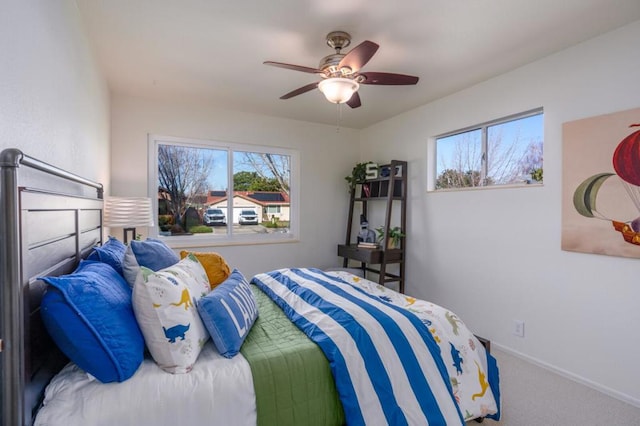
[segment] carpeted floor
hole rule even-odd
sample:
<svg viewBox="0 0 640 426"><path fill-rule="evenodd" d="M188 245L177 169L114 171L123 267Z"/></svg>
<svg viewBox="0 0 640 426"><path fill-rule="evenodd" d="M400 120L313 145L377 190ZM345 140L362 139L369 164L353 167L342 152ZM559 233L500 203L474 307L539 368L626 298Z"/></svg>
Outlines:
<svg viewBox="0 0 640 426"><path fill-rule="evenodd" d="M640 426L640 408L628 404L530 363L492 346L492 353L497 359L500 370L502 401L502 419L498 422L486 419L481 425L522 426ZM475 422L469 422L468 426L480 424Z"/></svg>

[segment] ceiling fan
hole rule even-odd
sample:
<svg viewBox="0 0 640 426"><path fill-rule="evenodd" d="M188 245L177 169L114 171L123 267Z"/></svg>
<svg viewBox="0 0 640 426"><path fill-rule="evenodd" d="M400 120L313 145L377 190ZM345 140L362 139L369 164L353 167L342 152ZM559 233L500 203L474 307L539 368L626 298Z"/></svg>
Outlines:
<svg viewBox="0 0 640 426"><path fill-rule="evenodd" d="M280 99L288 99L318 88L330 102L338 104L345 103L352 108L356 108L362 106L358 91L360 84L379 85L416 85L419 79L415 76L380 72L360 72L361 68L371 59L380 46L372 41L364 41L346 54L341 53L342 49L350 45L351 37L348 33L341 31L335 31L328 34L326 38L328 45L336 50L335 54L328 55L321 60L318 68L314 68L266 60L263 64L277 67L319 75L321 80L296 89L280 97Z"/></svg>

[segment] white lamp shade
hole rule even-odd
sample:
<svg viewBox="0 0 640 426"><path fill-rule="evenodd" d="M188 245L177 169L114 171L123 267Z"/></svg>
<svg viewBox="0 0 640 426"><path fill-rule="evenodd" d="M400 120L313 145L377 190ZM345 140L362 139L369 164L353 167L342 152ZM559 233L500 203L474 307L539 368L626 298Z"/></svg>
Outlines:
<svg viewBox="0 0 640 426"><path fill-rule="evenodd" d="M104 225L111 227L120 227L125 228L143 226L152 227L154 224L151 198L145 197L107 197L105 201L104 212Z"/></svg>
<svg viewBox="0 0 640 426"><path fill-rule="evenodd" d="M359 88L359 83L354 80L346 78L328 78L323 80L318 84L318 88L325 96L328 101L338 104L347 102Z"/></svg>

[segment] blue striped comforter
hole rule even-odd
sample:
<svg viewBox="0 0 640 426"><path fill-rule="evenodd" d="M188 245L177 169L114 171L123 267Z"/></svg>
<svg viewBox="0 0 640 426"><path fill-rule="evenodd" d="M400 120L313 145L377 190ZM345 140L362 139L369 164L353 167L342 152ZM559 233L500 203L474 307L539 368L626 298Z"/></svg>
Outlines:
<svg viewBox="0 0 640 426"><path fill-rule="evenodd" d="M255 276L252 281L275 301L295 324L320 346L329 361L345 413L348 425L441 425L464 424L464 420L456 403L439 348L425 324L411 312L388 303L346 283L339 278L315 269L283 269Z"/></svg>

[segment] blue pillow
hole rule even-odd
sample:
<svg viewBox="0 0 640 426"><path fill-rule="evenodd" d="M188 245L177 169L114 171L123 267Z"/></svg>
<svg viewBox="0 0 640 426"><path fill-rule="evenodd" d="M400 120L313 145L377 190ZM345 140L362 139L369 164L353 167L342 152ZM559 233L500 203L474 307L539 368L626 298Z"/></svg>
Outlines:
<svg viewBox="0 0 640 426"><path fill-rule="evenodd" d="M176 264L180 260L177 254L162 241L154 238L148 238L144 241L140 241L134 240L130 242L124 258L123 269L125 279L130 286L134 285L138 273L143 266L155 272L167 268Z"/></svg>
<svg viewBox="0 0 640 426"><path fill-rule="evenodd" d="M198 312L214 343L220 354L227 358L231 358L237 354L249 331L258 316L257 304L250 286L244 276L235 268L230 276L207 295L201 298L197 303Z"/></svg>
<svg viewBox="0 0 640 426"><path fill-rule="evenodd" d="M105 263L87 260L81 262L73 274L56 277L45 277L40 279L49 284L41 302L41 315L46 328L54 341L68 358L103 383L124 381L133 375L143 360L144 340L135 318L132 306L131 289L120 275L110 266Z"/></svg>
<svg viewBox="0 0 640 426"><path fill-rule="evenodd" d="M123 265L125 253L128 247L115 238L110 236L109 235L108 241L101 246L95 248L88 257L87 260L91 260L100 261L108 264L114 268L120 275L123 275Z"/></svg>

